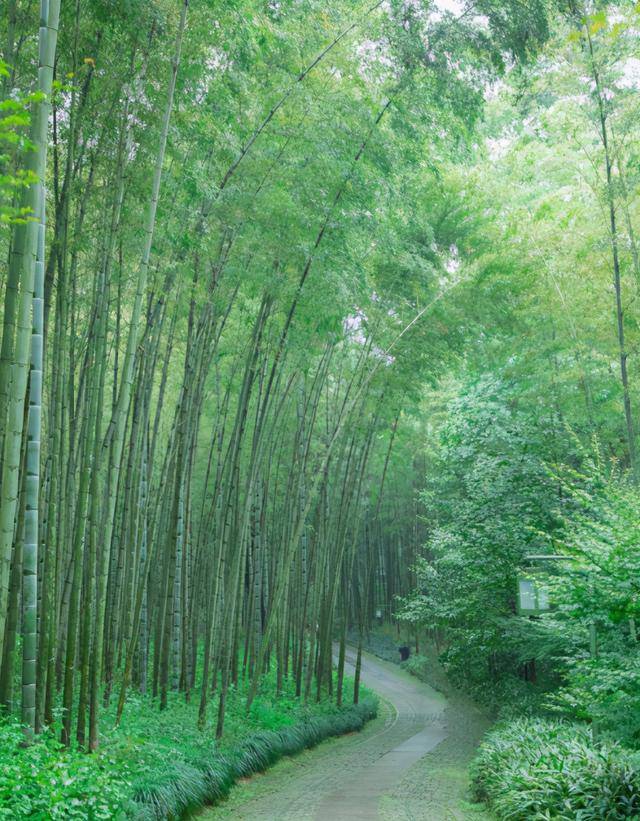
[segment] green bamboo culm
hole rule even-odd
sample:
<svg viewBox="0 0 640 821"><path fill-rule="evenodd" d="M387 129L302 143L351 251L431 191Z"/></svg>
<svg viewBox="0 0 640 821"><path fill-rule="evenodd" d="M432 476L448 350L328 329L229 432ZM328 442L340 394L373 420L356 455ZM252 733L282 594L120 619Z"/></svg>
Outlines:
<svg viewBox="0 0 640 821"><path fill-rule="evenodd" d="M23 719L28 728L35 725L35 610L37 598L37 561L40 421L42 375L42 306L34 306L34 280L36 276L36 258L40 244L42 268L44 263L44 185L47 149L47 137L60 5L59 0L42 0L40 8L39 57L37 89L39 94L32 116L30 135L33 149L28 158L28 166L38 179L25 191L24 206L33 217L16 234L9 265L9 281L18 283L19 295L9 286L6 291L3 336L3 352L12 351L11 383L6 391L7 401L0 403L0 412L5 410L2 462L2 484L0 490L0 657L3 647L7 606L9 573L20 477L19 467L24 425L24 415L29 369L34 374L33 413L30 408L30 426L34 444L29 454L28 506L24 552L25 584L24 603L26 641L23 674ZM5 369L0 366L0 379L3 395L7 386ZM31 358L32 334L35 341L37 363ZM39 276L39 286L41 300L43 277ZM11 325L15 315L15 341ZM37 312L32 323L32 309Z"/></svg>
<svg viewBox="0 0 640 821"><path fill-rule="evenodd" d="M29 402L27 435L25 535L23 549L23 646L22 679L22 721L28 734L32 733L35 728L36 696L38 567L41 427L43 357L44 297L45 215L45 204L44 187L40 185L40 222L38 226L38 247L34 279L33 310L33 328L31 344L31 365L29 381Z"/></svg>
<svg viewBox="0 0 640 821"><path fill-rule="evenodd" d="M138 272L136 293L131 318L119 395L104 443L104 451L109 450L109 467L107 479L107 498L104 516L103 545L110 546L114 525L117 495L128 414L131 397L143 304L146 296L148 275L165 154L187 14L188 0L183 0L181 10L161 132L145 225L143 250ZM99 689L101 681L109 555L110 551L105 547L98 567L96 598L96 622L94 636L94 653L91 680L90 736L89 745L92 750L98 747L98 713Z"/></svg>

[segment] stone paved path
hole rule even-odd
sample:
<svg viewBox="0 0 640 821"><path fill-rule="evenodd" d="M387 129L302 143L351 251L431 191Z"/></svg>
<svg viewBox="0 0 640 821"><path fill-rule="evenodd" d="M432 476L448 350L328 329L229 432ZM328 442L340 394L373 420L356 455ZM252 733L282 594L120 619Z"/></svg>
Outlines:
<svg viewBox="0 0 640 821"><path fill-rule="evenodd" d="M447 703L442 695L394 665L367 655L363 658L362 679L366 686L378 693L383 700L379 717L359 733L326 742L315 749L281 762L266 773L249 779L234 789L230 798L223 805L206 810L200 817L212 821L216 819L240 819L270 821L373 821L380 818L379 809L381 799L398 784L407 772L447 737L443 714ZM353 654L347 654L351 666L354 661Z"/></svg>

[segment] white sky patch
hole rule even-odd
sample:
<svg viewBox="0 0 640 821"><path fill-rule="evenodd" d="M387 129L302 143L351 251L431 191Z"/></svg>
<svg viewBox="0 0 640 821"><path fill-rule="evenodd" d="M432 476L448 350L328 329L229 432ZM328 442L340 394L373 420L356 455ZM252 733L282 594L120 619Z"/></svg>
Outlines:
<svg viewBox="0 0 640 821"><path fill-rule="evenodd" d="M357 308L354 314L347 316L343 321L343 328L346 335L350 340L360 345L364 345L367 340L366 334L364 333L363 326L367 319L366 315L361 309Z"/></svg>
<svg viewBox="0 0 640 821"><path fill-rule="evenodd" d="M449 254L444 263L445 270L450 274L454 274L459 270L461 263L459 257L458 247L453 243L449 249Z"/></svg>
<svg viewBox="0 0 640 821"><path fill-rule="evenodd" d="M492 101L498 98L503 89L506 87L506 83L501 79L490 82L487 82L485 86L484 97L486 102Z"/></svg>
<svg viewBox="0 0 640 821"><path fill-rule="evenodd" d="M433 7L429 14L429 18L434 22L440 21L446 12L455 16L460 16L463 12L465 8L465 4L459 0L435 0Z"/></svg>
<svg viewBox="0 0 640 821"><path fill-rule="evenodd" d="M633 57L629 57L624 63L621 68L621 75L615 83L618 88L631 89L640 89L640 59Z"/></svg>
<svg viewBox="0 0 640 821"><path fill-rule="evenodd" d="M586 94L572 94L561 97L560 99L581 107L584 107L590 104L591 100L590 96Z"/></svg>
<svg viewBox="0 0 640 821"><path fill-rule="evenodd" d="M195 88L195 101L199 104L203 103L216 76L222 72L226 71L231 67L232 63L227 54L217 47L213 46L209 50L204 62L205 70L202 77Z"/></svg>
<svg viewBox="0 0 640 821"><path fill-rule="evenodd" d="M492 161L496 161L506 156L512 146L514 139L512 135L504 135L497 138L487 138L486 143L489 156Z"/></svg>
<svg viewBox="0 0 640 821"><path fill-rule="evenodd" d="M436 0L435 5L438 10L442 12L450 12L457 16L463 13L465 9L465 3L460 0Z"/></svg>
<svg viewBox="0 0 640 821"><path fill-rule="evenodd" d="M485 32L489 30L490 26L490 22L489 18L485 15L475 15L473 18L473 22L477 28Z"/></svg>
<svg viewBox="0 0 640 821"><path fill-rule="evenodd" d="M587 84L592 94L597 92L598 88L597 84L595 80L591 78L582 76L580 79L583 83ZM604 87L601 92L604 99L609 100L613 99L614 93L612 89Z"/></svg>
<svg viewBox="0 0 640 821"><path fill-rule="evenodd" d="M366 317L364 313L359 309L357 309L356 313L348 316L344 319L343 324L344 329L347 333L350 332L360 330Z"/></svg>
<svg viewBox="0 0 640 821"><path fill-rule="evenodd" d="M376 68L391 71L394 67L394 62L389 52L388 45L384 41L367 39L357 45L356 49L356 53L360 63L359 71L365 78L369 77Z"/></svg>
<svg viewBox="0 0 640 821"><path fill-rule="evenodd" d="M371 353L372 352L373 356L379 359L382 359L385 366L391 366L395 361L395 357L377 346L373 345Z"/></svg>

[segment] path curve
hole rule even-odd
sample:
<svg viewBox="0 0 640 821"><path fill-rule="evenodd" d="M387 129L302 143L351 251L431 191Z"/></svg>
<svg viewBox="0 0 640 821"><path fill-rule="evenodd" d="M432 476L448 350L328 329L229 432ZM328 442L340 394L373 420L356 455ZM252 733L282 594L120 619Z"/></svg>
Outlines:
<svg viewBox="0 0 640 821"><path fill-rule="evenodd" d="M264 774L253 777L234 789L229 800L220 806L206 810L201 817L210 820L228 818L267 821L372 821L379 818L378 805L383 795L393 788L409 768L447 737L442 716L446 703L443 696L394 665L364 654L362 666L362 682L382 697L381 717L360 733L323 743L314 749L280 763ZM355 659L354 652L347 651L347 673L353 676Z"/></svg>

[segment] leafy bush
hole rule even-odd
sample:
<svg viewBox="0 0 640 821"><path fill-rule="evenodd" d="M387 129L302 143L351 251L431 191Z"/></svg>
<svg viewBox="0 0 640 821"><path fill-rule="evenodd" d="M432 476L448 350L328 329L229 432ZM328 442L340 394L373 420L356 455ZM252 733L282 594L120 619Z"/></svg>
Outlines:
<svg viewBox="0 0 640 821"><path fill-rule="evenodd" d="M472 768L473 788L476 799L487 802L499 818L527 821L534 819L555 819L559 821L597 821L633 818L640 816L640 762L629 752L613 744L594 742L591 730L586 725L522 718L515 721L498 725L485 738Z"/></svg>
<svg viewBox="0 0 640 821"><path fill-rule="evenodd" d="M429 659L423 655L417 655L415 654L410 656L408 660L402 663L402 667L421 680L426 681L429 667Z"/></svg>
<svg viewBox="0 0 640 821"><path fill-rule="evenodd" d="M636 749L640 748L640 653L636 650L628 650L625 656L622 652L602 652L596 660L579 658L568 661L569 674L566 685L547 699L549 707L564 716L569 716L596 723L602 735L609 737L630 748Z"/></svg>
<svg viewBox="0 0 640 821"><path fill-rule="evenodd" d="M89 756L78 750L65 750L50 733L43 735L40 741L27 747L22 746L24 738L20 725L11 719L0 722L0 818L61 819L113 819L130 790L129 767L127 761L117 761L107 752Z"/></svg>

